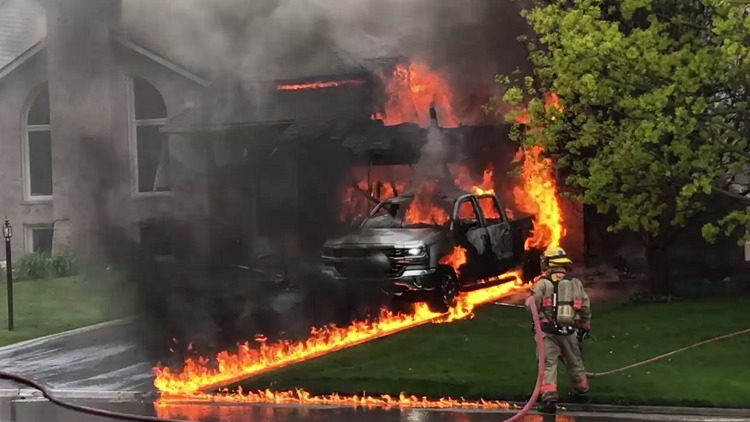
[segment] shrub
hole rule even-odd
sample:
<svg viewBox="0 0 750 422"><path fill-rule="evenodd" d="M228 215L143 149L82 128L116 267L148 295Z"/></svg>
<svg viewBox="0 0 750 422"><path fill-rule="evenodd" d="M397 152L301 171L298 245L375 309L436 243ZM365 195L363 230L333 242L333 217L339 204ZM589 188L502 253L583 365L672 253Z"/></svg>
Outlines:
<svg viewBox="0 0 750 422"><path fill-rule="evenodd" d="M68 252L65 253L54 255L48 259L49 271L56 277L68 277L77 274L77 262L75 256Z"/></svg>
<svg viewBox="0 0 750 422"><path fill-rule="evenodd" d="M67 252L50 256L42 252L27 253L22 257L14 265L14 271L19 279L27 280L56 277L68 277L76 274L78 269L76 259L72 254Z"/></svg>
<svg viewBox="0 0 750 422"><path fill-rule="evenodd" d="M18 279L35 279L46 278L50 275L49 266L49 259L46 253L40 252L34 252L32 253L28 253L21 257L14 265Z"/></svg>

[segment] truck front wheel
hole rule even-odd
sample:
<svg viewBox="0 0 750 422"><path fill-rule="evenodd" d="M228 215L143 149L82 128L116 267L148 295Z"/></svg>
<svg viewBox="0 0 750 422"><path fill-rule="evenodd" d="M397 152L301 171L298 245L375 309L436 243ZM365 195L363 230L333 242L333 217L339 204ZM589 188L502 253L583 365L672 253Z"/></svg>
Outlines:
<svg viewBox="0 0 750 422"><path fill-rule="evenodd" d="M445 313L456 304L459 292L459 282L457 277L452 268L440 268L438 271L438 285L432 297L427 303L428 307L432 312L439 313Z"/></svg>

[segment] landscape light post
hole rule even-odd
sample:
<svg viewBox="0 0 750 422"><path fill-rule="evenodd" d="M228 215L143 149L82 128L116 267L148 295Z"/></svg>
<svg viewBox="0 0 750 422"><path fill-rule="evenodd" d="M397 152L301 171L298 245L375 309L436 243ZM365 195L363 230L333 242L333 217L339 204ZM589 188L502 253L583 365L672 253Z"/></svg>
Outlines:
<svg viewBox="0 0 750 422"><path fill-rule="evenodd" d="M12 228L6 216L4 223L2 232L5 240L6 256L6 267L7 289L8 311L8 331L14 331L13 308L13 294L12 271L12 261L11 248Z"/></svg>

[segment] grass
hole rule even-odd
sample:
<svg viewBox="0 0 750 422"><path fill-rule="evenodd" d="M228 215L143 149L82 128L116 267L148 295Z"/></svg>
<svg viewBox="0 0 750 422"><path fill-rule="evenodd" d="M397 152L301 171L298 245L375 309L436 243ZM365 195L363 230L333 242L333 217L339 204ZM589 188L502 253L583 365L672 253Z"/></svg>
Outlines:
<svg viewBox="0 0 750 422"><path fill-rule="evenodd" d="M8 332L7 295L7 283L0 283L0 346L6 345L99 323L120 317L119 310L114 310L106 304L104 292L92 282L79 277L26 281L13 283L14 311L14 332Z"/></svg>
<svg viewBox="0 0 750 422"><path fill-rule="evenodd" d="M428 397L459 397L525 401L532 391L536 377L535 345L530 328L530 317L522 310L489 306L479 310L474 320L442 325L425 326L388 338L270 373L242 383L244 390L270 389L281 390L301 388L315 394L337 393L346 394L397 394L401 392ZM586 344L585 359L589 372L601 372L641 361L704 340L750 327L750 298L714 298L668 304L621 305L594 309L594 340ZM623 404L746 407L750 402L750 365L745 361L750 354L750 334L707 345L640 368L591 380L592 398L595 403ZM561 365L559 375L561 395L569 390L569 381Z"/></svg>

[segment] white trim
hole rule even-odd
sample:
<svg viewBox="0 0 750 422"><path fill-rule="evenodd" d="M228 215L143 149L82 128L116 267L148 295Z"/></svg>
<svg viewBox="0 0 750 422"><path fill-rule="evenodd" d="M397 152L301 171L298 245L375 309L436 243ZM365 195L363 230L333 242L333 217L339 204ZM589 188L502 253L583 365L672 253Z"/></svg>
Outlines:
<svg viewBox="0 0 750 422"><path fill-rule="evenodd" d="M135 102L134 83L132 77L126 76L125 78L126 84L128 124L128 135L130 162L131 196L140 198L145 197L167 197L172 196L171 185L169 191L147 192L139 192L139 186L138 161L137 138L137 128L143 126L164 126L167 122L169 118L152 119L136 120L135 115Z"/></svg>
<svg viewBox="0 0 750 422"><path fill-rule="evenodd" d="M46 85L48 90L48 83L45 82L33 90L25 105L21 118L22 167L23 201L31 203L41 203L52 202L54 197L54 179L53 182L53 195L31 195L30 159L29 144L29 133L46 131L50 132L51 138L52 124L42 125L28 125L29 113L35 102Z"/></svg>
<svg viewBox="0 0 750 422"><path fill-rule="evenodd" d="M0 80L4 78L9 74L29 60L46 47L46 39L42 39L19 56L2 68L0 68Z"/></svg>
<svg viewBox="0 0 750 422"><path fill-rule="evenodd" d="M118 37L117 40L124 46L144 56L169 69L204 87L210 86L211 82L189 71L183 67L138 45L123 37Z"/></svg>

